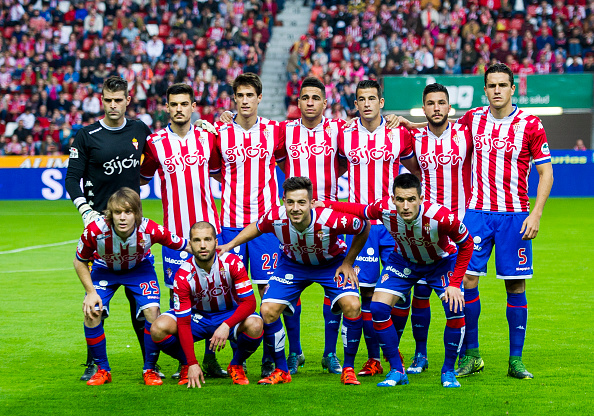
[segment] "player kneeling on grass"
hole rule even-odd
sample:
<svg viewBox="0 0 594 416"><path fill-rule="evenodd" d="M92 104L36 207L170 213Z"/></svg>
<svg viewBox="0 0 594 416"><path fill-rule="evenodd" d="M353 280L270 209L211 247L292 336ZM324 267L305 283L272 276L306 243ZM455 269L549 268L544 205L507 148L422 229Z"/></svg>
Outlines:
<svg viewBox="0 0 594 416"><path fill-rule="evenodd" d="M243 370L243 362L256 351L262 341L263 329L262 317L255 313L256 301L248 274L242 261L237 255L229 253L216 255L217 240L215 228L209 223L202 221L194 224L190 230L190 245L194 256L181 265L174 278L174 308L158 317L151 327L152 342L146 344L147 351L157 352L161 350L179 360L182 364L179 385L188 384L188 388L200 387L204 380L203 372L195 357L194 341L207 340L212 351L220 350L225 347L227 339L234 341L236 345L232 359L227 369L235 384L245 385L250 383ZM156 354L147 353L147 364L151 370L156 362ZM147 383L153 385L162 383Z"/></svg>
<svg viewBox="0 0 594 416"><path fill-rule="evenodd" d="M100 217L87 225L78 244L74 267L86 291L86 295L83 304L85 337L95 362L98 366L98 371L87 381L87 385L100 385L111 382L110 366L107 357L105 336L101 317L109 315L109 302L118 288L122 285L132 291L137 305L136 316L143 312L146 320L144 329L150 329L151 323L159 316L160 290L150 249L153 244L158 243L175 250L187 249L187 241L171 233L162 226L148 219L142 217L142 208L139 195L132 189L124 187L114 193L108 200L105 218ZM89 272L88 261L94 259L92 271ZM151 338L145 330L145 341Z"/></svg>
<svg viewBox="0 0 594 416"><path fill-rule="evenodd" d="M305 177L292 177L283 182L284 206L272 208L256 222L252 223L238 234L232 241L220 247L221 252L226 252L265 233L273 233L281 243L281 258L265 290L260 310L264 323L264 341L273 353L276 370L270 375L257 383L265 385L291 382L284 347L285 332L279 318L281 313L292 314L303 290L313 283L319 283L324 288L326 296L330 299L333 313L342 312L344 316L342 331L345 358L341 379L344 384L353 385L361 384L357 381L353 368L362 330L362 323L357 276L352 266L370 231L367 222L350 214L340 214L326 208L312 209L312 181ZM356 235L348 253L346 243L338 237L344 233Z"/></svg>
<svg viewBox="0 0 594 416"><path fill-rule="evenodd" d="M447 320L444 333L445 359L441 372L441 382L444 387L460 387L454 368L464 334L465 322L463 311L464 299L461 291L462 279L472 255L473 245L472 240L464 224L448 208L423 200L419 178L411 174L403 174L396 177L393 184L393 195L379 200L369 205L335 202L326 202L332 209L363 217L370 220L381 220L396 242L394 251L390 256L375 289L371 305L373 323L385 356L390 364L391 370L383 382L377 384L381 387L390 387L409 383L398 350L399 338L392 322L391 310L398 301L405 301L411 289L419 279L424 279L442 300Z"/></svg>

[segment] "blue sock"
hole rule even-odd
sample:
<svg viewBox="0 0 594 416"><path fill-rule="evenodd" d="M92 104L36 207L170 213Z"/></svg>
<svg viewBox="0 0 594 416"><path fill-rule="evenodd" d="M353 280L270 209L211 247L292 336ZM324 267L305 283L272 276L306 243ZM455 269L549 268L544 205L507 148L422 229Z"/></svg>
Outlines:
<svg viewBox="0 0 594 416"><path fill-rule="evenodd" d="M407 322L411 303L409 296L406 302L401 304L397 303L391 310L391 319L394 327L397 333L399 342L401 338Z"/></svg>
<svg viewBox="0 0 594 416"><path fill-rule="evenodd" d="M411 306L411 322L413 335L416 344L415 353L416 354L420 353L427 358L427 342L429 327L431 319L431 312L429 299L431 294L432 289L426 285L415 285L414 291L414 295Z"/></svg>
<svg viewBox="0 0 594 416"><path fill-rule="evenodd" d="M175 359L179 361L182 365L186 365L187 363L186 357L184 353L178 338L174 335L169 335L160 341L154 341L158 348L165 353Z"/></svg>
<svg viewBox="0 0 594 416"><path fill-rule="evenodd" d="M525 292L521 293L507 293L507 305L506 314L509 327L510 349L510 356L522 356L527 324L527 301Z"/></svg>
<svg viewBox="0 0 594 416"><path fill-rule="evenodd" d="M392 309L389 305L379 302L371 302L371 311L373 318L373 325L379 340L380 345L387 360L389 361L391 368L399 372L404 372L403 365L398 351L399 343L399 337L391 319L391 313Z"/></svg>
<svg viewBox="0 0 594 416"><path fill-rule="evenodd" d="M159 356L160 349L152 339L150 331L152 324L145 320L144 338L145 350L145 360L143 369L146 370L150 369L154 370L157 361Z"/></svg>
<svg viewBox="0 0 594 416"><path fill-rule="evenodd" d="M444 338L445 354L444 363L442 369L442 373L455 370L455 363L458 356L461 345L463 341L465 330L465 322L464 311L458 311L457 315L449 311L449 305L445 305L446 309L446 316L447 320L444 332Z"/></svg>
<svg viewBox="0 0 594 416"><path fill-rule="evenodd" d="M208 340L207 338L204 343L205 347L205 351L204 355L215 355L215 352L213 351L209 348L210 342L209 338Z"/></svg>
<svg viewBox="0 0 594 416"><path fill-rule="evenodd" d="M301 301L302 300L298 299L295 309L294 314L291 316L283 315L284 325L285 323L287 337L289 342L289 353L295 353L298 355L302 353L300 338L300 324L301 308Z"/></svg>
<svg viewBox="0 0 594 416"><path fill-rule="evenodd" d="M95 363L99 368L107 371L111 371L107 357L105 336L104 332L103 323L102 320L99 325L93 328L90 328L85 325L84 330L86 340L88 348L90 349Z"/></svg>
<svg viewBox="0 0 594 416"><path fill-rule="evenodd" d="M478 287L475 288L464 290L465 307L464 309L466 326L464 338L463 349L459 354L463 355L466 349L479 349L478 332L478 321L481 310L481 305Z"/></svg>
<svg viewBox="0 0 594 416"><path fill-rule="evenodd" d="M331 302L329 298L325 296L324 299L323 310L323 314L325 326L325 336L324 357L331 353L336 354L336 347L341 318L341 314L335 315L331 310Z"/></svg>
<svg viewBox="0 0 594 416"><path fill-rule="evenodd" d="M285 353L285 332L282 324L280 318L269 324L264 323L264 342L273 358L276 368L288 372L288 368Z"/></svg>
<svg viewBox="0 0 594 416"><path fill-rule="evenodd" d="M263 332L258 338L253 338L248 335L244 333L240 333L237 338L237 347L234 351L233 357L230 363L232 365L242 365L258 348L262 341L263 337Z"/></svg>
<svg viewBox="0 0 594 416"><path fill-rule="evenodd" d="M361 306L363 321L363 333L368 352L368 358L380 359L380 348L378 339L374 329L374 327L370 309L371 297L361 297Z"/></svg>
<svg viewBox="0 0 594 416"><path fill-rule="evenodd" d="M353 368L360 341L363 325L362 314L360 314L355 318L348 318L343 315L342 335L344 351L344 361L343 368L351 367Z"/></svg>

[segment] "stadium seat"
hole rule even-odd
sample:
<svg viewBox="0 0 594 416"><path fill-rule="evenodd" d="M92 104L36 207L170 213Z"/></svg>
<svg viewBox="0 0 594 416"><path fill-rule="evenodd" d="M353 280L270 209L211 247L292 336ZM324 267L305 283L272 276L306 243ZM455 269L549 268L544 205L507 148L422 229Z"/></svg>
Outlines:
<svg viewBox="0 0 594 416"><path fill-rule="evenodd" d="M170 28L168 24L162 24L160 25L159 26L159 31L158 33L159 37L163 38L167 38L169 36L170 32Z"/></svg>
<svg viewBox="0 0 594 416"><path fill-rule="evenodd" d="M146 30L150 37L160 34L159 33L159 26L156 24L147 24L146 26Z"/></svg>
<svg viewBox="0 0 594 416"><path fill-rule="evenodd" d="M338 63L339 62L343 59L343 51L340 49L332 49L331 52L330 57L330 61Z"/></svg>
<svg viewBox="0 0 594 416"><path fill-rule="evenodd" d="M293 120L297 119L301 117L301 112L298 107L299 106L293 105L289 105L287 112L286 118L289 120Z"/></svg>
<svg viewBox="0 0 594 416"><path fill-rule="evenodd" d="M314 23L310 23L308 26L308 34L312 35L310 36L315 36L315 25Z"/></svg>
<svg viewBox="0 0 594 416"><path fill-rule="evenodd" d="M88 38L84 40L82 47L82 51L85 52L89 52L93 44L93 40L89 38Z"/></svg>
<svg viewBox="0 0 594 416"><path fill-rule="evenodd" d="M207 39L204 37L200 37L196 42L196 49L203 51L204 51L208 48Z"/></svg>
<svg viewBox="0 0 594 416"><path fill-rule="evenodd" d="M344 46L345 39L344 38L342 35L335 35L332 39L332 48L343 48Z"/></svg>
<svg viewBox="0 0 594 416"><path fill-rule="evenodd" d="M515 18L511 20L509 28L511 31L511 29L515 29L519 32L522 28L524 21L522 18Z"/></svg>
<svg viewBox="0 0 594 416"><path fill-rule="evenodd" d="M10 26L8 26L4 28L3 35L5 39L9 39L11 38L14 31L14 27Z"/></svg>
<svg viewBox="0 0 594 416"><path fill-rule="evenodd" d="M444 60L446 55L446 49L442 46L436 46L433 51L434 59L437 60Z"/></svg>
<svg viewBox="0 0 594 416"><path fill-rule="evenodd" d="M502 19L498 19L497 22L496 27L498 32L507 32L510 28L510 21L509 19L501 18Z"/></svg>
<svg viewBox="0 0 594 416"><path fill-rule="evenodd" d="M314 24L320 12L319 10L313 10L311 15L311 19L310 21Z"/></svg>

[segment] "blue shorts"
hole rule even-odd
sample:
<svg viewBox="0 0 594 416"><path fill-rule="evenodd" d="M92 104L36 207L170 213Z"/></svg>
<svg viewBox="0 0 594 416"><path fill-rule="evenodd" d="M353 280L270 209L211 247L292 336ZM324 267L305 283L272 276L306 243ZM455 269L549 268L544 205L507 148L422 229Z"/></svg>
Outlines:
<svg viewBox="0 0 594 416"><path fill-rule="evenodd" d="M192 311L191 318L191 328L194 341L209 340L220 325L226 320L234 314L235 310L229 310L227 311L212 313L199 313L195 311ZM238 334L237 332L241 322L230 328L228 340L236 342ZM171 309L162 314L172 317L177 323L177 318L173 309ZM252 317L261 318L260 314L254 313L249 316Z"/></svg>
<svg viewBox="0 0 594 416"><path fill-rule="evenodd" d="M163 269L164 273L164 285L170 289L173 289L173 286L175 275L180 266L186 261L191 258L191 254L185 251L180 251L171 249L167 247L163 246L162 249ZM217 238L220 245L222 240L221 234L218 234Z"/></svg>
<svg viewBox="0 0 594 416"><path fill-rule="evenodd" d="M93 285L102 300L103 304L104 315L109 317L109 303L118 288L123 286L132 292L136 303L136 317L138 318L143 310L153 306L160 307L160 289L156 273L153 264L149 259L145 259L137 266L131 270L122 272L115 272L103 267L93 267L91 274Z"/></svg>
<svg viewBox="0 0 594 416"><path fill-rule="evenodd" d="M423 279L428 287L434 290L441 300L444 295L445 289L449 284L449 278L452 274L455 266L457 255L452 255L428 265L419 265L408 261L398 254L393 253L384 269L376 287L374 292L386 292L399 297L405 302L410 295L410 291L413 286L419 282L419 279Z"/></svg>
<svg viewBox="0 0 594 416"><path fill-rule="evenodd" d="M365 244L354 263L354 267L358 277L360 286L363 287L375 287L379 277L380 269L380 259L384 267L390 255L394 251L395 242L384 225L380 224L371 225L371 227L368 238ZM354 236L352 235L346 235L345 243L350 247Z"/></svg>
<svg viewBox="0 0 594 416"><path fill-rule="evenodd" d="M269 233L265 233L245 244L236 247L231 251L240 257L246 266L250 271L250 276L253 282L257 284L267 284L269 279L273 274L279 260L280 252L280 245L279 241L274 234ZM230 228L224 227L222 230L220 244L224 244L228 243L244 229L240 228Z"/></svg>
<svg viewBox="0 0 594 416"><path fill-rule="evenodd" d="M516 213L505 213L467 210L464 222L473 238L474 244L474 251L468 267L467 274L481 276L487 275L487 264L495 244L496 277L500 279L528 279L533 277L532 244L531 240L522 240L521 228L524 221L528 216L528 212Z"/></svg>
<svg viewBox="0 0 594 416"><path fill-rule="evenodd" d="M314 266L303 265L293 262L282 256L276 269L273 276L269 280L263 296L262 303L266 302L283 304L288 306L283 313L290 316L293 315L297 302L301 294L307 287L313 283L318 283L324 288L325 296L329 298L331 302L331 309L333 313L340 314L340 307L336 302L344 296L355 296L359 298L359 290L348 285L342 287L334 280L336 270L342 263L344 256L338 257L329 264Z"/></svg>

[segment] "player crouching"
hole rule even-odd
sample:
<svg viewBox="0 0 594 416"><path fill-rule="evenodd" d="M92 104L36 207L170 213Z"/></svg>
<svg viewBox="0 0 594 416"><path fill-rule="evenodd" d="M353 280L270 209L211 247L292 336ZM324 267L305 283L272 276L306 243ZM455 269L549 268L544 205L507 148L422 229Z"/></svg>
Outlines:
<svg viewBox="0 0 594 416"><path fill-rule="evenodd" d="M244 372L242 363L256 351L262 341L263 331L262 317L255 313L256 302L251 283L244 265L237 255L229 253L216 255L217 240L215 228L209 223L202 221L194 224L190 230L190 245L194 256L180 266L174 281L174 308L158 317L151 327L152 342L147 343L148 369L152 371L156 362L157 352L161 350L180 361L182 365L179 384L187 384L188 388L199 387L204 383L204 375L195 355L193 342L206 339L212 351L220 350L225 347L227 339L234 341L237 346L227 370L234 384L247 385L249 381ZM162 381L154 383L145 379L145 384L150 385L162 384ZM153 354L149 354L148 350L152 350Z"/></svg>
<svg viewBox="0 0 594 416"><path fill-rule="evenodd" d="M312 208L312 181L305 177L291 177L283 183L284 194L282 207L273 207L256 222L252 223L238 234L232 241L220 247L221 252L226 252L259 236L263 233L273 233L281 243L281 258L265 290L260 311L264 322L264 341L272 353L276 369L271 375L260 380L258 384L266 385L292 382L284 349L285 332L279 318L281 313L292 314L303 290L313 283L320 283L331 302L331 309L335 313L341 310L344 316L342 331L345 358L341 379L342 383L348 385L359 385L353 367L362 331L362 323L357 276L352 266L370 231L367 222L353 215L336 213L326 208ZM344 233L356 235L348 253L345 242L338 237Z"/></svg>
<svg viewBox="0 0 594 416"><path fill-rule="evenodd" d="M409 383L398 351L399 337L391 319L392 308L400 300L405 301L415 283L423 278L442 300L447 320L444 333L445 359L441 372L442 387L460 387L454 367L461 345L465 327L465 320L463 311L464 299L461 291L462 279L472 255L473 246L472 239L464 224L448 208L423 200L419 178L411 174L403 174L396 177L393 184L393 195L380 199L369 205L335 202L325 202L335 210L363 217L370 220L381 220L396 242L394 251L390 256L375 289L371 304L373 323L385 356L392 368L384 381L377 384L381 387L391 387Z"/></svg>
<svg viewBox="0 0 594 416"><path fill-rule="evenodd" d="M101 217L90 223L85 229L78 244L74 266L78 276L86 291L86 295L83 304L85 338L95 362L98 366L98 371L87 381L87 385L100 385L111 382L110 366L107 358L106 345L102 316L109 316L109 302L119 287L123 286L132 291L136 302L136 317L143 311L145 319L145 341L150 338L148 330L159 314L160 292L150 249L153 244L158 243L175 250L186 249L188 241L177 236L151 220L142 217L142 208L139 195L132 189L124 187L114 193L108 200L105 218ZM94 259L92 271L89 273L88 263L90 259Z"/></svg>

